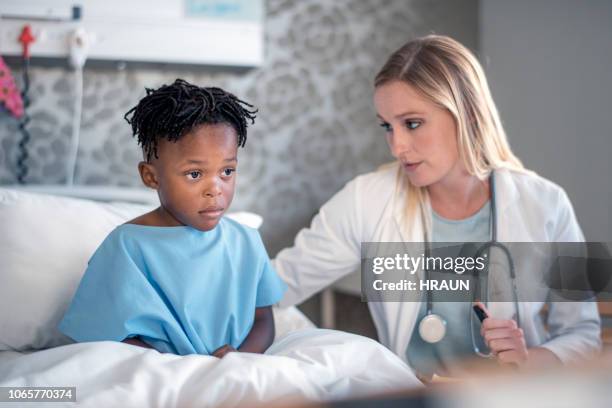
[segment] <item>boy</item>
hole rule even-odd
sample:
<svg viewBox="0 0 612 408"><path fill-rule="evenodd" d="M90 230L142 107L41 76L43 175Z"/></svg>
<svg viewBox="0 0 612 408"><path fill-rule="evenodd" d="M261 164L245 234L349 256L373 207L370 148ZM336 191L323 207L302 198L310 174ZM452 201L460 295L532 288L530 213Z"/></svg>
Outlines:
<svg viewBox="0 0 612 408"><path fill-rule="evenodd" d="M237 147L245 145L247 120L254 122L256 110L248 110L253 107L220 88L201 88L178 79L171 85L165 85L156 90L147 89L147 94L125 117L143 150L144 160L138 167L143 184L158 191L160 203L158 208L116 228L104 241L93 256L69 308L59 326L62 332L77 341L115 340L177 354L209 354L220 357L231 351L263 353L274 340L274 325L271 305L280 300L286 287L273 270L257 231L222 217L233 199L237 162Z"/></svg>

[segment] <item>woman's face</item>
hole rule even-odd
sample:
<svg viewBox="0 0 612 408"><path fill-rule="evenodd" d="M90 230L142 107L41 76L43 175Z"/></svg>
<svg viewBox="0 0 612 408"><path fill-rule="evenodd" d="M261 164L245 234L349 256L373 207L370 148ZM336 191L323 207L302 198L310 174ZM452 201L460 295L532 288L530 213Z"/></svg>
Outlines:
<svg viewBox="0 0 612 408"><path fill-rule="evenodd" d="M376 88L374 97L374 101L380 122L386 133L386 138L393 156L399 160L411 183L418 187L426 187L442 181L451 174L461 170L462 166L459 159L456 124L453 116L449 111L435 104L421 95L410 85L401 81L392 81Z"/></svg>

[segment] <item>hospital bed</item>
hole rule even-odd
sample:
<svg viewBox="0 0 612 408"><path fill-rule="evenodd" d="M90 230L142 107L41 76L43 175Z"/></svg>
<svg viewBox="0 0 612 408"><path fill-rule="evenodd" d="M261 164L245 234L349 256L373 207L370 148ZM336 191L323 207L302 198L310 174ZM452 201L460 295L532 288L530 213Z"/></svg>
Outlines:
<svg viewBox="0 0 612 408"><path fill-rule="evenodd" d="M54 386L75 387L78 406L168 407L199 406L249 406L295 400L326 401L421 386L408 366L386 348L371 339L338 331L317 329L297 308L275 309L276 339L266 354L232 353L222 359L201 355L177 356L116 342L74 343L57 331L56 326L70 302L91 254L113 227L153 208L157 199L152 192L135 189L42 187L21 189L0 187L0 345L0 387L45 387ZM240 222L256 227L262 222L261 217L250 213L229 214ZM75 406L71 403L54 403L53 406Z"/></svg>

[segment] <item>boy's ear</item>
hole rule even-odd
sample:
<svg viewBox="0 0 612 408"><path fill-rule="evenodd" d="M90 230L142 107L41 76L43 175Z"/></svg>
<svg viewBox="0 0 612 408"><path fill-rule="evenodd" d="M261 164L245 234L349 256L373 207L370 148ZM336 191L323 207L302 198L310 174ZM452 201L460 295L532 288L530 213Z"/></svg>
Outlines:
<svg viewBox="0 0 612 408"><path fill-rule="evenodd" d="M147 162L141 161L138 166L138 167L142 182L148 187L153 189L157 189L159 185L155 169L153 165Z"/></svg>

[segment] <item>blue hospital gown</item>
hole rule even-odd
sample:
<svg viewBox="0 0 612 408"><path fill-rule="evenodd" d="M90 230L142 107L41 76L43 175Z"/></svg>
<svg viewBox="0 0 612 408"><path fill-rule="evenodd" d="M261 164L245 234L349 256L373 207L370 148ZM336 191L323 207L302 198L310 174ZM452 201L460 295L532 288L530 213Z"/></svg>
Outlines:
<svg viewBox="0 0 612 408"><path fill-rule="evenodd" d="M280 300L286 288L272 267L258 232L226 218L222 219L212 231L201 231L188 226L159 227L124 224L112 231L93 255L70 306L59 326L60 331L78 342L113 340L118 341L137 336L160 351L183 355L192 354L211 354L226 343L238 348L245 339L253 325L256 307L270 306Z"/></svg>

